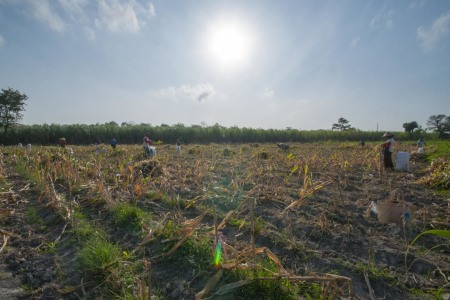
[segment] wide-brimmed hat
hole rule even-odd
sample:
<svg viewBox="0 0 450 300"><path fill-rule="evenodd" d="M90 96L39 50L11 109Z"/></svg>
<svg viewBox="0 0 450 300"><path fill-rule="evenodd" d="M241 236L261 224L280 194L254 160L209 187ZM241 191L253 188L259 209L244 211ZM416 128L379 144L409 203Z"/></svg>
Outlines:
<svg viewBox="0 0 450 300"><path fill-rule="evenodd" d="M387 131L382 137L393 137L394 136L391 132Z"/></svg>

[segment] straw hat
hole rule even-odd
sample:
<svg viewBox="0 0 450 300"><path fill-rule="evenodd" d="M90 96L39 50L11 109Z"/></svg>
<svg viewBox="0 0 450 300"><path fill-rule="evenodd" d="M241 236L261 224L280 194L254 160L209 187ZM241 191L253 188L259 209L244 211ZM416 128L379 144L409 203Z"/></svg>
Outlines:
<svg viewBox="0 0 450 300"><path fill-rule="evenodd" d="M391 132L387 131L382 137L393 137L394 136Z"/></svg>

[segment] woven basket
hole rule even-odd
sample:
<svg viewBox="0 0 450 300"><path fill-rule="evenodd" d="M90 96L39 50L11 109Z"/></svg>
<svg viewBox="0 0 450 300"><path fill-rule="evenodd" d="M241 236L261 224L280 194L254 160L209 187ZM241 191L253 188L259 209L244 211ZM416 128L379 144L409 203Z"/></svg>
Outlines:
<svg viewBox="0 0 450 300"><path fill-rule="evenodd" d="M380 223L394 223L401 224L404 220L408 222L412 220L414 211L415 211L415 207L411 204L403 202L403 203L395 201L388 201L384 202L379 202L377 205L378 215L378 219Z"/></svg>

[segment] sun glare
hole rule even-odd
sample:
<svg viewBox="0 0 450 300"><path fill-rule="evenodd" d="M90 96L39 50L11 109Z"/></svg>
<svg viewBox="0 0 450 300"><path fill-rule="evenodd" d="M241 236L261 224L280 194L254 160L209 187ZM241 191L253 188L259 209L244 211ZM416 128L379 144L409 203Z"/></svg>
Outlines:
<svg viewBox="0 0 450 300"><path fill-rule="evenodd" d="M206 39L208 54L213 61L221 67L229 68L233 68L245 65L248 61L250 57L252 36L244 26L234 21L223 21L215 24L211 27Z"/></svg>

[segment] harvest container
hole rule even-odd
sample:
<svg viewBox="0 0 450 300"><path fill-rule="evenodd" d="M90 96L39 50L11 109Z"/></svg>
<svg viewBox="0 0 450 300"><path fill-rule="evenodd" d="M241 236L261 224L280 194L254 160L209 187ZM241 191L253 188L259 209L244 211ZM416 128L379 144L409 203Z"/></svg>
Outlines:
<svg viewBox="0 0 450 300"><path fill-rule="evenodd" d="M379 223L394 223L401 224L404 219L407 222L411 221L415 208L414 206L408 203L403 202L391 201L387 201L385 202L379 202L377 205L378 217Z"/></svg>

